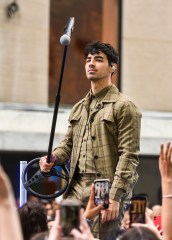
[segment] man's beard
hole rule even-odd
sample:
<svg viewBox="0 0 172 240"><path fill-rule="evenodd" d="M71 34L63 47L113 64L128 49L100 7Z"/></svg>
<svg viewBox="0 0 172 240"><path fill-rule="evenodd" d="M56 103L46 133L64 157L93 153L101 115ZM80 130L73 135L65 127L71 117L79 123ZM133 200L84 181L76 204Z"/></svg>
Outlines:
<svg viewBox="0 0 172 240"><path fill-rule="evenodd" d="M100 80L101 79L103 78L99 77L96 77L92 76L88 78L88 80L96 82Z"/></svg>

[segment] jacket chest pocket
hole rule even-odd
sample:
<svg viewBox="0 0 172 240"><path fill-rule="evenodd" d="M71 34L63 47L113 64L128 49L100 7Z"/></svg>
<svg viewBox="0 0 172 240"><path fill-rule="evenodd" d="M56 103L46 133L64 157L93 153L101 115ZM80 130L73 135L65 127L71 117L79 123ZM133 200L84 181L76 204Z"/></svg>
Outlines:
<svg viewBox="0 0 172 240"><path fill-rule="evenodd" d="M72 127L73 141L78 141L81 135L82 129L83 131L84 120L81 114L79 115L78 113L77 115L73 115L70 120L71 121L69 121Z"/></svg>
<svg viewBox="0 0 172 240"><path fill-rule="evenodd" d="M69 121L72 127L73 131L77 129L80 125L80 123L81 115L73 115L70 120L71 121Z"/></svg>
<svg viewBox="0 0 172 240"><path fill-rule="evenodd" d="M113 134L117 132L117 127L115 118L112 111L109 111L107 112L102 113L101 117L100 115L100 124L103 131L105 131L105 133Z"/></svg>

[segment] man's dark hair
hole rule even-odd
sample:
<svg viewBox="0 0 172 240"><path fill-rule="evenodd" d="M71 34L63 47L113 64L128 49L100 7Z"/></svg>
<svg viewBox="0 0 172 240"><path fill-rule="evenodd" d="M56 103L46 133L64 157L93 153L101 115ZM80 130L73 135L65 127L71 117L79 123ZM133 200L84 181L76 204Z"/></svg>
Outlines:
<svg viewBox="0 0 172 240"><path fill-rule="evenodd" d="M112 65L114 63L119 64L119 57L116 49L112 47L109 43L103 43L99 41L95 41L97 42L93 42L86 45L84 52L85 60L89 54L99 54L100 52L100 51L104 53L107 57L109 65Z"/></svg>
<svg viewBox="0 0 172 240"><path fill-rule="evenodd" d="M24 239L27 240L31 239L30 238L33 234L41 232L46 231L48 230L47 221L47 217L45 209L42 205L38 202L31 201L31 202L26 203L18 209L21 225Z"/></svg>

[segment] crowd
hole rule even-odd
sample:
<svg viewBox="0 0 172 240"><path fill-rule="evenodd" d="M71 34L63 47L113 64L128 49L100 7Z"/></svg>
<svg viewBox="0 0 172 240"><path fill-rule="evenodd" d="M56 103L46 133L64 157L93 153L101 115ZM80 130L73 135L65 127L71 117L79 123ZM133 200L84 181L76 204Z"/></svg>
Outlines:
<svg viewBox="0 0 172 240"><path fill-rule="evenodd" d="M53 201L29 201L22 206L18 208L15 201L10 181L2 166L0 166L0 239L7 240L15 239L18 240L58 240L62 239L62 230L60 218L60 205ZM171 226L172 220L172 197L172 147L169 142L166 147L162 144L160 148L159 167L161 177L162 197L162 206L155 206L151 209L147 206L146 213L146 223L133 223L130 227L130 221L128 212L126 210L122 223L121 230L115 239L124 240L136 239L140 240L145 239L154 240L159 239L172 240L172 230ZM86 209L80 209L80 229L73 228L70 235L76 240L91 240L95 239L91 233L89 225L92 219L102 210L103 206L95 206L94 201L94 185L92 185L90 197ZM160 215L161 217L162 225L162 229L159 229L159 226L155 226L154 218ZM50 225L47 224L51 221Z"/></svg>

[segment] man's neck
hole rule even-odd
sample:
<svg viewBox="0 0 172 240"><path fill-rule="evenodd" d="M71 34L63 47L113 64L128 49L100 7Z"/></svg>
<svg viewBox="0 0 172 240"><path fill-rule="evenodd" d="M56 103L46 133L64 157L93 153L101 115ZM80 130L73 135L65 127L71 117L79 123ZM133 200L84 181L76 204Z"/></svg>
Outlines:
<svg viewBox="0 0 172 240"><path fill-rule="evenodd" d="M105 81L101 81L99 80L97 81L91 81L91 89L93 94L96 94L106 87L111 85L112 84L111 80L107 81L103 82Z"/></svg>

